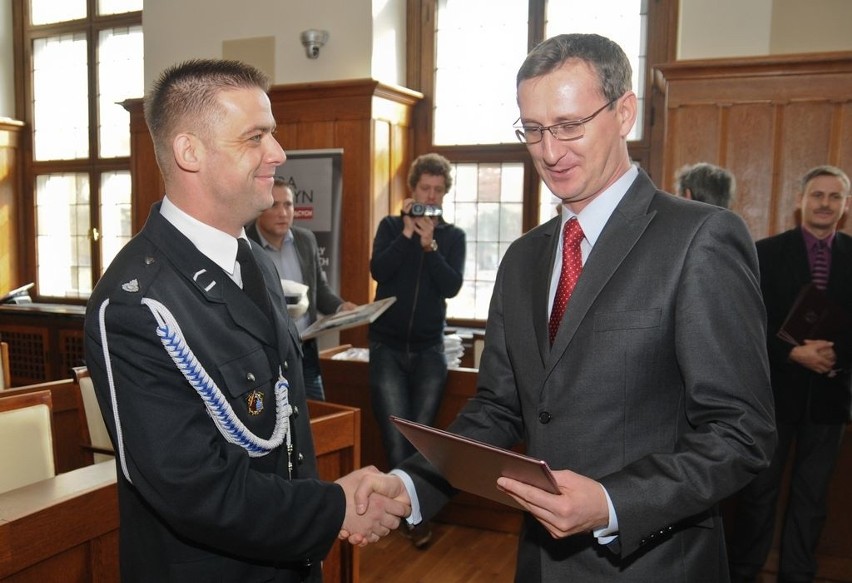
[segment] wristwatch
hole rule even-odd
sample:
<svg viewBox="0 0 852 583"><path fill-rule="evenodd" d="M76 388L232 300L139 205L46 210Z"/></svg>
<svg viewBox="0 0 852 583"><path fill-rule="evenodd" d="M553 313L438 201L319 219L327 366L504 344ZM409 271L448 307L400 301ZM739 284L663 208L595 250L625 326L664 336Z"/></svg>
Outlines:
<svg viewBox="0 0 852 583"><path fill-rule="evenodd" d="M436 251L438 250L438 246L437 242L433 239L428 247L423 248L424 252L431 252Z"/></svg>

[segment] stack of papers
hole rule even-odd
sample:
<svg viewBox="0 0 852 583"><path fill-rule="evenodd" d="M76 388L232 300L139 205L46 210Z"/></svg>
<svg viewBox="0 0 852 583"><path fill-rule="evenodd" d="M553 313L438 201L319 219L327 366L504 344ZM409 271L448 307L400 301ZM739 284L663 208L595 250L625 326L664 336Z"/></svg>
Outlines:
<svg viewBox="0 0 852 583"><path fill-rule="evenodd" d="M444 335L444 351L448 367L459 367L461 363L461 359L463 355L464 349L461 337L456 333Z"/></svg>

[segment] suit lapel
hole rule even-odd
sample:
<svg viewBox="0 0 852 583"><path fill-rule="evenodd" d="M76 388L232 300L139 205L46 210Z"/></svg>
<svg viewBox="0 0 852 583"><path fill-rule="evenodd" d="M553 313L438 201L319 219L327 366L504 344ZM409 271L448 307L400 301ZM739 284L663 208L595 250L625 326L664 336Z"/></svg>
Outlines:
<svg viewBox="0 0 852 583"><path fill-rule="evenodd" d="M573 292L547 361L548 374L559 361L600 293L635 245L653 218L655 213L648 210L657 189L644 172L640 171L639 175L613 212L602 231L585 264L581 275Z"/></svg>
<svg viewBox="0 0 852 583"><path fill-rule="evenodd" d="M534 330L540 356L544 366L551 350L549 340L548 328L549 296L551 276L555 260L561 224L561 218L557 216L544 226L539 235L533 240L534 248L532 252L532 257L548 257L549 261L535 261L535 274L532 278L531 292Z"/></svg>
<svg viewBox="0 0 852 583"><path fill-rule="evenodd" d="M174 266L177 272L190 282L208 302L224 304L236 324L261 341L270 344L274 343L274 334L268 318L230 278L220 267L203 254L181 233L159 213L159 205L156 205L149 218L151 228L149 237ZM265 268L264 277L267 287L271 286ZM195 316L190 314L182 317L191 317ZM175 314L179 319L182 314Z"/></svg>

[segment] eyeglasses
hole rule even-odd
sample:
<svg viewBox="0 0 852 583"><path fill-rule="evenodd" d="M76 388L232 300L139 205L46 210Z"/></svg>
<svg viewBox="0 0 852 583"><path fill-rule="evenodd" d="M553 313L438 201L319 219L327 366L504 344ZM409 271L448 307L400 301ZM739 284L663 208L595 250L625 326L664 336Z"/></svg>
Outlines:
<svg viewBox="0 0 852 583"><path fill-rule="evenodd" d="M610 101L587 117L578 120L560 123L549 126L518 126L519 119L512 125L515 129L515 134L520 142L528 145L538 143L542 141L545 131L549 131L554 138L561 141L570 141L577 140L583 137L585 130L584 125L592 120L619 98Z"/></svg>

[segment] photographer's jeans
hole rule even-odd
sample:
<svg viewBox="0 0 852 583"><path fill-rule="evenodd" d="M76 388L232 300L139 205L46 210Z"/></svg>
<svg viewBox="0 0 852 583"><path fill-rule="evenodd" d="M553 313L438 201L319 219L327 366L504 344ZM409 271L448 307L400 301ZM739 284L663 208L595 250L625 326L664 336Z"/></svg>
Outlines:
<svg viewBox="0 0 852 583"><path fill-rule="evenodd" d="M388 419L392 415L432 426L439 409L447 377L447 366L443 343L415 352L395 350L381 343L371 342L369 353L369 379L372 410L378 424L390 468L394 468L416 450Z"/></svg>

